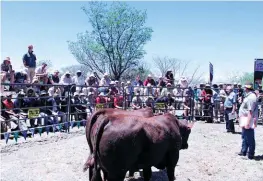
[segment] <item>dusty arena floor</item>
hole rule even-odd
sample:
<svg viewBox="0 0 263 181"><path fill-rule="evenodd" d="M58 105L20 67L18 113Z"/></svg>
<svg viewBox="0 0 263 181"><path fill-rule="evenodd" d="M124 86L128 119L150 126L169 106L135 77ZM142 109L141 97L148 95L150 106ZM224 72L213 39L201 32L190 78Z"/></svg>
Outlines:
<svg viewBox="0 0 263 181"><path fill-rule="evenodd" d="M84 134L84 128L74 128L70 134L61 133L49 134L48 137L45 133L40 137L38 136L23 143L23 138L19 139L20 144L15 144L11 139L7 145L1 139L1 180L6 181L88 181L88 172L83 173L82 168L84 161L87 157L89 152L87 143ZM240 150L241 138L240 134L233 134L225 133L224 124L206 124L198 121L194 126L189 139L189 149L180 152L180 158L175 173L177 181L243 181L263 181L263 126L259 126L256 131L256 141L257 145L256 152L257 160L248 160L235 155ZM154 168L155 173L153 175L152 181L168 181L164 172L158 172ZM142 181L142 178L132 180ZM238 132L241 130L236 127Z"/></svg>

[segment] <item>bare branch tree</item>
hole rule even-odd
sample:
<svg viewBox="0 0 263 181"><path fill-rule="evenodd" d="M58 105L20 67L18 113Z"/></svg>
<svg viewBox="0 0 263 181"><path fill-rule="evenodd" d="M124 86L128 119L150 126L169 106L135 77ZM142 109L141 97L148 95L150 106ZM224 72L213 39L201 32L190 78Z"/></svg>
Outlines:
<svg viewBox="0 0 263 181"><path fill-rule="evenodd" d="M188 80L189 84L198 83L200 83L202 79L203 75L203 72L201 75L199 72L200 66L197 66L194 70L193 72L189 72L189 66L191 62L189 61L183 61L178 59L166 57L160 57L158 56L153 58L154 64L155 66L163 76L165 75L168 70L171 70L173 73L174 77L180 78L180 77L184 76L188 78Z"/></svg>
<svg viewBox="0 0 263 181"><path fill-rule="evenodd" d="M180 66L179 67L180 61L180 60L172 58L167 57L163 57L163 58L158 56L157 57L153 57L153 59L155 66L159 71L162 75L163 77L169 69L170 70L173 72L174 76L176 72L177 73L178 70Z"/></svg>

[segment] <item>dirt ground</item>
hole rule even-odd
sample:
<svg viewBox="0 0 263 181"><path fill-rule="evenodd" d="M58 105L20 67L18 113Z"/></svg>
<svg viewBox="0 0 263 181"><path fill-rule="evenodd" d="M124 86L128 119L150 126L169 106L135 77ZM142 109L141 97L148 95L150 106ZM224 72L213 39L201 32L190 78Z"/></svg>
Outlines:
<svg viewBox="0 0 263 181"><path fill-rule="evenodd" d="M80 181L88 181L88 172L83 173L82 170L83 163L88 156L89 150L84 134L84 128L74 128L70 134L64 133L49 133L49 135L43 133L41 137L35 135L35 138L24 141L20 137L18 144L14 144L14 140L10 140L7 145L1 139L1 181ZM223 124L206 124L202 122L197 122L194 126L189 139L189 149L180 151L180 158L175 173L176 181L225 181L263 181L263 126L259 126L256 131L256 160L249 160L244 157L237 156L237 152L240 152L241 138L240 134L234 134L226 133ZM155 168L152 181L168 181L165 172L158 172ZM144 180L137 175L135 179L131 179L138 181ZM235 130L240 131L237 125Z"/></svg>

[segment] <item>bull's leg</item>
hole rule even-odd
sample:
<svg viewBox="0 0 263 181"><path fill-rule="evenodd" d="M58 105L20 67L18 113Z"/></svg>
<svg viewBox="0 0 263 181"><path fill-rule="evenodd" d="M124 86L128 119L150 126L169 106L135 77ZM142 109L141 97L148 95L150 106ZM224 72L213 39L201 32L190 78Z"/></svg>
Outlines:
<svg viewBox="0 0 263 181"><path fill-rule="evenodd" d="M94 166L93 165L89 167L89 180L91 181L93 176L93 172Z"/></svg>
<svg viewBox="0 0 263 181"><path fill-rule="evenodd" d="M149 181L151 179L152 173L151 167L148 167L143 169L143 173L144 181Z"/></svg>
<svg viewBox="0 0 263 181"><path fill-rule="evenodd" d="M179 150L175 150L177 151L172 151L168 154L167 161L167 174L169 181L174 181L175 179L174 173L175 169L176 166L179 159Z"/></svg>
<svg viewBox="0 0 263 181"><path fill-rule="evenodd" d="M102 181L101 172L100 174L100 169L95 170L95 169L94 167L92 177L90 181Z"/></svg>

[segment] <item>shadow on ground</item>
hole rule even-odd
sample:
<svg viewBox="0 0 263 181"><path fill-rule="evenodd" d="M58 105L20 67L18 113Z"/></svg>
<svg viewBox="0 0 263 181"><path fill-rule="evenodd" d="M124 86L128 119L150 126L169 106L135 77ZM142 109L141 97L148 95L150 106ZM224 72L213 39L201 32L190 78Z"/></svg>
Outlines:
<svg viewBox="0 0 263 181"><path fill-rule="evenodd" d="M263 155L256 155L258 156L254 156L254 158L256 161L260 161L263 160Z"/></svg>

